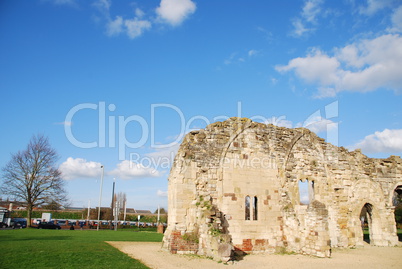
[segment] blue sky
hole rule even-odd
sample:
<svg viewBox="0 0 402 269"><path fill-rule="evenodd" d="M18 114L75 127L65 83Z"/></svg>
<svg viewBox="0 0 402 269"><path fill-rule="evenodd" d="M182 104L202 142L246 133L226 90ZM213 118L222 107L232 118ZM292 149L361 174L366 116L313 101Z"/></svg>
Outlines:
<svg viewBox="0 0 402 269"><path fill-rule="evenodd" d="M0 165L4 166L12 154L24 148L33 134L45 134L60 156L59 163L73 206L98 206L101 165L106 167L102 206L110 205L113 177L117 180L116 190L127 193L129 207L154 210L159 206L167 207L167 181L170 161L182 136L191 129L204 128L208 123L234 116L250 117L257 121L288 127L306 127L332 143L352 149L359 148L370 157L384 157L402 154L402 0L342 0L338 1L308 0L267 1L263 0L237 1L154 0L138 1L88 0L40 0L20 1L2 0L0 4L0 68L1 114Z"/></svg>

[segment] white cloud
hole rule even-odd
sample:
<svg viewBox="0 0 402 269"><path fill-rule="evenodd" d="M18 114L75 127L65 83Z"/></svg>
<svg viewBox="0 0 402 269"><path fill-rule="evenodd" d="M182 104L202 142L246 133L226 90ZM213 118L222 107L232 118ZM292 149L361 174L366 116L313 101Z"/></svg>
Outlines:
<svg viewBox="0 0 402 269"><path fill-rule="evenodd" d="M292 70L294 70L297 75L304 80L309 83L317 83L324 85L331 84L335 83L338 79L337 75L337 71L340 65L339 61L336 58L327 56L318 50L314 50L311 54L307 55L305 58L301 57L296 58L291 60L286 66L279 66L275 68L281 72L286 72Z"/></svg>
<svg viewBox="0 0 402 269"><path fill-rule="evenodd" d="M316 134L324 132L328 132L333 130L337 128L337 123L331 120L327 119L324 118L320 116L320 111L316 111L318 112L313 114L303 122L299 122L294 125L292 121L286 120L286 117L284 116L277 117L273 117L269 119L264 122L266 124L272 124L279 127L294 128L303 127L308 129Z"/></svg>
<svg viewBox="0 0 402 269"><path fill-rule="evenodd" d="M167 23L173 26L178 26L190 15L196 11L196 4L190 0L161 0L160 5L155 10L157 16L156 20L152 18L152 16L146 16L145 12L139 8L134 9L134 16L131 18L123 18L125 16L117 15L113 21L111 14L110 16L112 1L110 0L97 0L93 2L93 6L102 14L101 16L106 22L106 35L111 36L117 36L121 34L126 34L130 39L134 39L142 35L146 31L152 29L152 21L155 20L156 22ZM97 21L102 20L98 17L96 17ZM73 1L71 0L59 0L62 1Z"/></svg>
<svg viewBox="0 0 402 269"><path fill-rule="evenodd" d="M107 23L106 28L107 29L106 32L108 36L112 36L119 35L123 30L123 20L121 16L116 16L116 18L115 20L111 20Z"/></svg>
<svg viewBox="0 0 402 269"><path fill-rule="evenodd" d="M302 17L306 19L306 21L310 22L314 22L316 21L316 17L321 11L321 5L323 1L321 0L309 0L307 1L306 1L304 6L302 10Z"/></svg>
<svg viewBox="0 0 402 269"><path fill-rule="evenodd" d="M313 95L313 98L319 99L323 98L336 97L337 93L336 89L335 89L331 87L318 87L317 92L317 93Z"/></svg>
<svg viewBox="0 0 402 269"><path fill-rule="evenodd" d="M128 160L125 160L117 164L117 168L110 172L108 174L120 179L132 179L150 177L156 177L160 176L160 173L149 163L148 162L146 167L144 164L138 163L133 162Z"/></svg>
<svg viewBox="0 0 402 269"><path fill-rule="evenodd" d="M231 54L228 58L224 60L224 64L227 65L235 64L237 63L241 63L245 62L251 58L254 57L258 56L260 53L260 51L254 49L250 49L252 50L248 50L245 54L245 52L241 53L235 52Z"/></svg>
<svg viewBox="0 0 402 269"><path fill-rule="evenodd" d="M159 190L157 192L157 196L162 197L167 197L168 196L168 192L167 191L163 191Z"/></svg>
<svg viewBox="0 0 402 269"><path fill-rule="evenodd" d="M74 158L70 157L58 167L62 173L62 177L66 180L88 178L100 178L101 174L101 163L97 162L90 161L80 158ZM155 165L148 159L141 163L142 160L138 160L138 162L134 162L125 160L117 164L116 168L114 170L104 173L120 179L130 179L150 177L157 177L161 175L157 170Z"/></svg>
<svg viewBox="0 0 402 269"><path fill-rule="evenodd" d="M304 127L317 134L323 132L325 132L333 130L333 129L337 128L337 124L334 122L328 119L323 118L320 116L313 116L315 117L311 117L308 119L302 124L298 124L300 127Z"/></svg>
<svg viewBox="0 0 402 269"><path fill-rule="evenodd" d="M252 49L248 51L248 56L251 57L256 55L259 54L259 51Z"/></svg>
<svg viewBox="0 0 402 269"><path fill-rule="evenodd" d="M136 7L135 13L136 17L141 18L146 14L141 10L142 9L137 8Z"/></svg>
<svg viewBox="0 0 402 269"><path fill-rule="evenodd" d="M402 6L401 6L395 10L391 18L393 24L393 28L392 31L397 32L402 32Z"/></svg>
<svg viewBox="0 0 402 269"><path fill-rule="evenodd" d="M94 2L93 5L94 6L99 9L102 13L107 13L108 17L109 15L109 10L111 6L111 1L109 0L98 0Z"/></svg>
<svg viewBox="0 0 402 269"><path fill-rule="evenodd" d="M127 30L126 32L130 39L133 39L142 35L142 34L145 30L149 30L151 28L151 24L149 21L145 20L139 20L136 18L135 18L131 20L125 20L124 24L125 24Z"/></svg>
<svg viewBox="0 0 402 269"><path fill-rule="evenodd" d="M196 8L196 4L190 0L161 0L160 5L156 10L159 19L172 25L173 26L177 26L181 24L187 17L195 12Z"/></svg>
<svg viewBox="0 0 402 269"><path fill-rule="evenodd" d="M402 152L402 129L395 129L391 130L386 128L383 132L378 131L373 134L366 136L363 140L359 142L355 145L349 148L353 149L360 148L363 152L368 153L398 153Z"/></svg>
<svg viewBox="0 0 402 269"><path fill-rule="evenodd" d="M111 20L109 13L110 3L102 1L98 3L99 8L104 10L106 14L107 21L106 26L106 34L109 36L116 36L124 32L131 39L137 38L142 35L144 31L149 30L152 26L151 22L147 20L140 20L140 18L144 16L145 13L140 9L136 7L135 13L135 17L132 19L125 19L121 16L116 16L115 20ZM109 5L106 4L109 3Z"/></svg>
<svg viewBox="0 0 402 269"><path fill-rule="evenodd" d="M170 166L173 162L175 156L178 151L179 147L180 147L180 143L175 143L174 145L168 148L157 150L157 151L146 154L147 157L152 158L152 161L157 164L159 163L160 164L169 162L170 164ZM160 167L163 168L167 168L165 167Z"/></svg>
<svg viewBox="0 0 402 269"><path fill-rule="evenodd" d="M100 177L101 173L101 164L97 162L90 161L80 158L75 158L70 157L58 167L62 173L62 177L67 180L75 179L80 178L96 178Z"/></svg>
<svg viewBox="0 0 402 269"><path fill-rule="evenodd" d="M402 90L402 48L402 37L397 34L386 34L373 39L366 39L358 41L342 48L335 49L335 55L331 56L317 49L315 49L305 57L300 57L290 60L286 66L277 66L276 70L280 72L294 71L297 76L308 83L317 85L319 89L319 94L321 97L332 96L337 92L345 91L366 92L376 90L382 88L398 91Z"/></svg>
<svg viewBox="0 0 402 269"><path fill-rule="evenodd" d="M300 37L304 35L304 33L309 32L310 30L309 28L308 30L300 19L294 19L292 23L294 29L292 33L292 35L296 37Z"/></svg>
<svg viewBox="0 0 402 269"><path fill-rule="evenodd" d="M367 5L361 6L359 8L359 13L362 14L367 15L369 16L374 14L380 10L386 8L391 7L394 1L395 0L367 0Z"/></svg>
<svg viewBox="0 0 402 269"><path fill-rule="evenodd" d="M323 13L321 7L323 0L305 0L304 5L300 14L300 17L292 19L293 30L290 34L295 37L300 37L309 32L314 31L314 28L308 28L307 25L313 25L317 24L317 16Z"/></svg>

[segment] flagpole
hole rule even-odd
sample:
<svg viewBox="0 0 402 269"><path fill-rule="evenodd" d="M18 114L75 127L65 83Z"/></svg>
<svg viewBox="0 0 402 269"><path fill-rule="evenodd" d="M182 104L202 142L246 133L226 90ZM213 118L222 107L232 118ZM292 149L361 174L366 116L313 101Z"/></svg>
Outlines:
<svg viewBox="0 0 402 269"><path fill-rule="evenodd" d="M114 177L113 179L112 195L112 199L111 208L112 214L111 227L110 226L111 230L113 226L113 222L115 218L115 184L116 180Z"/></svg>
<svg viewBox="0 0 402 269"><path fill-rule="evenodd" d="M158 209L157 213L158 211L157 220L157 225L159 225L160 219L160 207L158 204Z"/></svg>
<svg viewBox="0 0 402 269"><path fill-rule="evenodd" d="M124 201L124 223L126 220L126 201Z"/></svg>

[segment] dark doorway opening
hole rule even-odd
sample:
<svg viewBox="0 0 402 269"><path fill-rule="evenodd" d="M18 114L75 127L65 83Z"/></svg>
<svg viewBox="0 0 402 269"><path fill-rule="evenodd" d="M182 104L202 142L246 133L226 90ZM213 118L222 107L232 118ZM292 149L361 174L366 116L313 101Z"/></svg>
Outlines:
<svg viewBox="0 0 402 269"><path fill-rule="evenodd" d="M363 240L368 243L370 244L371 240L372 226L372 205L368 203L366 203L363 207L360 214L360 218L363 234Z"/></svg>
<svg viewBox="0 0 402 269"><path fill-rule="evenodd" d="M397 234L399 241L402 241L402 185L398 186L394 189L392 201L393 205L395 208L394 212L395 216L396 227L397 229Z"/></svg>

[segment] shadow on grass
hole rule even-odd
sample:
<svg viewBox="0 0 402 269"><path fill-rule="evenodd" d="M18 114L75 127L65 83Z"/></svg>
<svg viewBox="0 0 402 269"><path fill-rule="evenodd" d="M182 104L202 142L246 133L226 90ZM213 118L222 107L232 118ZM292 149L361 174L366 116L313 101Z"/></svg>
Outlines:
<svg viewBox="0 0 402 269"><path fill-rule="evenodd" d="M368 229L363 229L363 240L368 243L370 244L370 240L369 231ZM402 229L398 229L397 232L397 234L399 242L402 242Z"/></svg>
<svg viewBox="0 0 402 269"><path fill-rule="evenodd" d="M32 241L30 240L37 241L48 241L65 240L71 240L72 237L70 236L52 236L50 237L31 237L23 238L13 239L13 241Z"/></svg>

